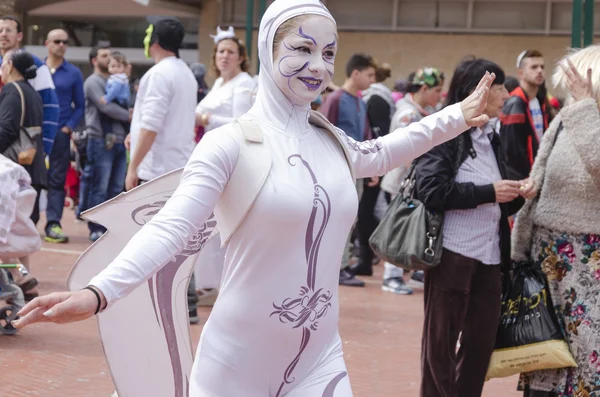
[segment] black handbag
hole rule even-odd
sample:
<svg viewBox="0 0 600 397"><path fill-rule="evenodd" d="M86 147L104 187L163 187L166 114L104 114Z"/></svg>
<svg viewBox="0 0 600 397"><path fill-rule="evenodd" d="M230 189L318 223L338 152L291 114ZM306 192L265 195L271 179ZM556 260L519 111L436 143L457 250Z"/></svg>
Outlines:
<svg viewBox="0 0 600 397"><path fill-rule="evenodd" d="M19 135L14 143L6 149L3 155L9 159L21 165L30 165L32 164L37 151L36 137L42 133L41 127L23 127L26 108L25 98L21 88L18 84L13 82L12 84L16 87L20 95L21 101L21 106L22 110L19 131Z"/></svg>
<svg viewBox="0 0 600 397"><path fill-rule="evenodd" d="M443 248L442 230L444 215L427 209L423 203L415 197L417 159L413 163L407 177L402 184L399 193L391 203L386 213L371 236L369 242L374 252L382 259L390 263L407 270L427 270L440 265ZM457 139L458 144L457 155L454 165L454 176L461 164L464 151L464 138L461 134Z"/></svg>

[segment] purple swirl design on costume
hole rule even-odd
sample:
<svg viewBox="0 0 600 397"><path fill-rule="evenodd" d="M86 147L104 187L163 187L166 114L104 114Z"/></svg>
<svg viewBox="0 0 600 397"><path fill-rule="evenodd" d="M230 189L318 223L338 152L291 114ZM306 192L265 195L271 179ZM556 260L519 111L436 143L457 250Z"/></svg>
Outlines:
<svg viewBox="0 0 600 397"><path fill-rule="evenodd" d="M172 294L176 275L180 267L187 259L200 251L217 225L213 213L209 218L199 231L190 238L185 247L148 281L148 286L154 311L158 324L163 330L171 361L175 390L174 397L187 397L189 390L189 379L184 374L177 341L175 322L175 314L172 309L173 301ZM137 224L143 226L165 206L166 201L157 201L151 204L141 206L132 211L131 218Z"/></svg>
<svg viewBox="0 0 600 397"><path fill-rule="evenodd" d="M355 151L359 152L363 154L369 154L376 153L382 149L383 145L379 139L374 139L362 142L358 142L352 139L343 131L336 128L335 131L347 145L350 148Z"/></svg>
<svg viewBox="0 0 600 397"><path fill-rule="evenodd" d="M169 197L165 197L165 201L157 201L151 204L144 205L137 208L131 213L131 217L134 222L138 225L142 226L149 222L152 217L158 213L162 209L166 203Z"/></svg>
<svg viewBox="0 0 600 397"><path fill-rule="evenodd" d="M341 372L335 377L330 382L325 389L322 395L322 397L333 397L334 395L335 389L338 384L343 378L347 376L347 372Z"/></svg>
<svg viewBox="0 0 600 397"><path fill-rule="evenodd" d="M307 286L301 286L299 295L294 298L287 298L279 305L273 303L274 310L269 317L277 315L281 323L288 324L293 324L293 329L302 327L303 333L299 352L284 372L284 378L278 390L276 397L282 396L284 386L295 381L291 376L310 340L311 331L316 332L318 328L319 320L325 316L332 305L331 301L333 294L329 291L323 292L323 288L316 290L316 270L321 242L331 215L331 201L326 191L319 183L309 163L302 159L301 155L297 154L289 157L288 162L292 167L296 166L296 159L300 160L308 172L313 183L313 208L310 215L307 227L305 241L305 252L307 264ZM315 237L316 224L319 212L322 212L320 225Z"/></svg>
<svg viewBox="0 0 600 397"><path fill-rule="evenodd" d="M318 320L325 316L331 305L330 301L333 294L329 291L325 293L321 293L323 289L322 288L310 295L308 287L301 287L301 291L298 298L293 299L289 298L285 299L281 305L272 304L276 310L272 312L270 316L277 315L282 323L290 323L297 324L292 328L299 328L309 321L308 327L316 332L318 325Z"/></svg>

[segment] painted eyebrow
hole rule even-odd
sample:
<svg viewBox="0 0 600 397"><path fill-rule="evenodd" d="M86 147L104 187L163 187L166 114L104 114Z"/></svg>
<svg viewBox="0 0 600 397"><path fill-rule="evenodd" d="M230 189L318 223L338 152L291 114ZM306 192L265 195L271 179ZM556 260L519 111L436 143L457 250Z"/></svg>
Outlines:
<svg viewBox="0 0 600 397"><path fill-rule="evenodd" d="M299 33L298 33L300 37L310 40L315 45L317 45L317 43L315 39L309 35L305 34L303 31L302 27L299 28Z"/></svg>
<svg viewBox="0 0 600 397"><path fill-rule="evenodd" d="M337 40L335 38L334 41L331 43L326 45L325 48L333 47L337 44Z"/></svg>

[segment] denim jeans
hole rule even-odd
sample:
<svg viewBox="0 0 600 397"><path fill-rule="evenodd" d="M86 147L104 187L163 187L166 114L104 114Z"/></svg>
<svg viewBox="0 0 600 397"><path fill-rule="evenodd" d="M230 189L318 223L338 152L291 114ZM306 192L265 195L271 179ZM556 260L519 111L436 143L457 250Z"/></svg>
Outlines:
<svg viewBox="0 0 600 397"><path fill-rule="evenodd" d="M125 180L127 170L126 155L126 150L123 143L117 143L110 149L106 149L104 138L98 138L88 137L87 150L89 172L88 199L87 208L92 208L105 202L115 197L124 190ZM106 230L103 226L90 222L88 225L90 232L98 231L103 232Z"/></svg>
<svg viewBox="0 0 600 397"><path fill-rule="evenodd" d="M57 132L49 159L48 180L48 196L46 212L47 224L46 228L52 224L61 222L65 200L65 184L67 172L70 164L70 135L64 133L59 129Z"/></svg>

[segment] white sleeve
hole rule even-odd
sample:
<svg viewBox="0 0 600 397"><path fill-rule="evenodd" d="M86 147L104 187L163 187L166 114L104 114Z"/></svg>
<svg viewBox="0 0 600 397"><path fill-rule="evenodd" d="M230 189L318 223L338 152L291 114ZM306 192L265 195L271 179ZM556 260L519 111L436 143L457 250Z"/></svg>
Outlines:
<svg viewBox="0 0 600 397"><path fill-rule="evenodd" d="M232 116L211 115L209 119L208 129L210 130L224 125L233 121L248 112L253 105L254 91L256 85L253 80L246 80L234 88L232 99Z"/></svg>
<svg viewBox="0 0 600 397"><path fill-rule="evenodd" d="M154 132L158 134L162 133L163 128L170 105L171 98L173 97L172 84L157 70L151 70L143 82L149 86L143 91L147 94L143 98L142 102L138 106L140 109L140 129L145 129Z"/></svg>
<svg viewBox="0 0 600 397"><path fill-rule="evenodd" d="M90 285L97 287L103 292L109 305L126 296L151 277L165 265L179 252L183 249L190 238L200 229L210 216L234 169L241 147L241 137L232 130L219 129L206 134L197 146L183 172L180 184L172 196L165 205L129 242L122 251L108 267L90 281Z"/></svg>
<svg viewBox="0 0 600 397"><path fill-rule="evenodd" d="M433 147L450 140L456 137L469 128L464 119L460 104L455 104L439 112L424 118L403 128L398 129L381 138L363 142L357 142L340 131L340 135L347 143L352 159L355 175L357 179L383 175L395 168L410 163L416 158L427 152Z"/></svg>

